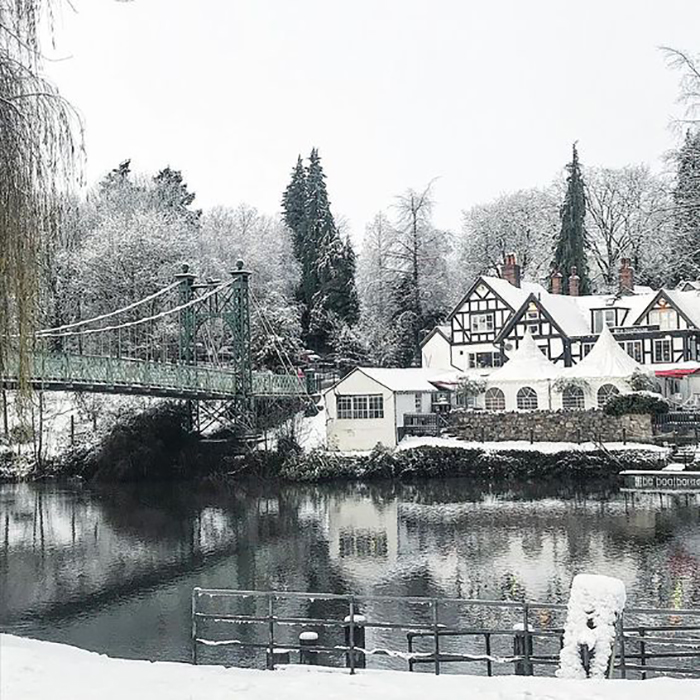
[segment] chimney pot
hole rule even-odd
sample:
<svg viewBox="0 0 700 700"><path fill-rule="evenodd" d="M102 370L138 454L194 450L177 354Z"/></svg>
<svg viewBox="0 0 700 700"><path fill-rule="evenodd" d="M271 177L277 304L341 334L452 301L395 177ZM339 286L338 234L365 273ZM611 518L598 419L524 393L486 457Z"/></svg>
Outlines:
<svg viewBox="0 0 700 700"><path fill-rule="evenodd" d="M515 254L511 253L504 256L504 263L502 267L502 277L514 286L520 288L521 284L521 269L517 262Z"/></svg>
<svg viewBox="0 0 700 700"><path fill-rule="evenodd" d="M634 293L635 281L634 268L632 267L630 258L626 257L621 259L621 264L619 272L619 292L622 294L630 294Z"/></svg>
<svg viewBox="0 0 700 700"><path fill-rule="evenodd" d="M570 296L580 296L580 277L577 273L577 266L572 266L571 270L571 274L568 281L568 290Z"/></svg>
<svg viewBox="0 0 700 700"><path fill-rule="evenodd" d="M551 281L550 279L551 287L551 293L557 295L561 295L563 287L563 276L561 272L555 271L551 276Z"/></svg>

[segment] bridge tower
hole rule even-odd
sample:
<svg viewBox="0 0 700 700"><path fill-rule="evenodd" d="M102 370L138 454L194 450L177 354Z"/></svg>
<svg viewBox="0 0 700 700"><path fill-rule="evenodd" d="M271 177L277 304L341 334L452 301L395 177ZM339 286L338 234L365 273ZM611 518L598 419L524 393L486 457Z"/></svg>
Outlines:
<svg viewBox="0 0 700 700"><path fill-rule="evenodd" d="M222 364L232 372L232 378L236 383L237 400L227 403L226 412L235 414L239 419L250 415L252 404L252 365L249 286L250 272L244 269L244 262L238 259L235 270L231 271L231 283L223 288L220 280L210 280L196 284L196 276L190 272L189 266L184 265L181 272L175 276L179 284L179 303L182 308L179 315L179 343L178 352L180 363L198 365L202 348L218 364ZM226 350L227 358L213 357L221 348L208 347L199 338L204 325L218 319L231 344ZM200 408L207 409L197 401L189 401L192 428L197 429L200 423ZM202 303L191 303L202 297Z"/></svg>

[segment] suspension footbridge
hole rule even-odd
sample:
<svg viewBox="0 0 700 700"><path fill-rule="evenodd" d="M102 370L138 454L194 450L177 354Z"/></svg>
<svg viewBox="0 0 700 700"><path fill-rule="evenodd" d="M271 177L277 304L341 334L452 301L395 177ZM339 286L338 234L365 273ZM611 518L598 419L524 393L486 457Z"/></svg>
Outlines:
<svg viewBox="0 0 700 700"><path fill-rule="evenodd" d="M33 351L24 354L21 368L19 354L11 350L6 353L1 380L5 390L18 388L22 378L39 390L112 393L204 401L212 400L247 401L264 397L299 397L307 395L307 385L283 353L279 353L281 373L259 372L252 370L249 273L240 260L228 280L207 280L200 283L185 265L172 284L128 305L98 316L37 331ZM267 323L262 315L259 322Z"/></svg>

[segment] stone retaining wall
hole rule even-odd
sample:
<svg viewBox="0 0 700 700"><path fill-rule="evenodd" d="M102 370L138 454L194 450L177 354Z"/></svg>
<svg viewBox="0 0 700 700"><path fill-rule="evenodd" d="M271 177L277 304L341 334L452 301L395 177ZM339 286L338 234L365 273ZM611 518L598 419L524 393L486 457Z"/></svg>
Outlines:
<svg viewBox="0 0 700 700"><path fill-rule="evenodd" d="M618 417L608 415L598 410L586 411L559 411L507 412L491 413L475 411L455 411L450 414L450 433L466 441L483 441L532 440L536 442L583 442L595 440L606 442L621 442L625 440L637 442L652 442L652 416L631 414Z"/></svg>

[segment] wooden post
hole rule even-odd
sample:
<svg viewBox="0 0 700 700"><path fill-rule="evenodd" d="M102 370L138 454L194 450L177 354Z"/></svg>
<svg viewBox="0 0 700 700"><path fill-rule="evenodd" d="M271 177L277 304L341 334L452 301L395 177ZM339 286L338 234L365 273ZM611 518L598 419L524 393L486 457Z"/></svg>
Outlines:
<svg viewBox="0 0 700 700"><path fill-rule="evenodd" d="M9 425L8 414L7 397L6 392L3 388L2 393L3 415L3 424L4 434L6 438L9 438Z"/></svg>
<svg viewBox="0 0 700 700"><path fill-rule="evenodd" d="M433 599L432 603L433 611L433 620L434 642L434 663L435 675L440 675L440 663L439 658L440 654L439 631L439 624L438 601L437 599Z"/></svg>
<svg viewBox="0 0 700 700"><path fill-rule="evenodd" d="M318 633L311 631L301 632L299 636L300 652L300 663L306 665L316 665L318 658L318 652L312 648L318 646Z"/></svg>
<svg viewBox="0 0 700 700"><path fill-rule="evenodd" d="M74 416L75 415L71 414L70 419L70 441L71 447L75 447L75 421Z"/></svg>
<svg viewBox="0 0 700 700"><path fill-rule="evenodd" d="M532 664L529 660L533 652L533 644L532 635L527 631L522 623L514 624L514 632L513 646L514 656L522 657L521 660L515 662L515 675L526 676L533 676L533 670Z"/></svg>
<svg viewBox="0 0 700 700"><path fill-rule="evenodd" d="M366 658L364 653L355 651L357 649L365 649L365 628L366 618L362 615L358 615L354 614L354 606L351 600L351 615L344 618L345 640L345 645L351 650L346 653L346 667L350 668L352 675L356 668L366 668Z"/></svg>

